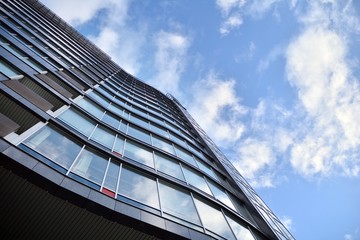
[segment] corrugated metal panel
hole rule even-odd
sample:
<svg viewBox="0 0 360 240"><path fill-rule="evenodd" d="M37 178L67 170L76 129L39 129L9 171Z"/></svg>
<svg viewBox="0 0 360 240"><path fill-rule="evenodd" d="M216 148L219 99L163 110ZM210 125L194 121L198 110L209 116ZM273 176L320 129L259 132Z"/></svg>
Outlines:
<svg viewBox="0 0 360 240"><path fill-rule="evenodd" d="M54 106L52 109L54 111L64 105L64 101L63 103L59 98L55 97L55 95L47 89L46 89L31 79L27 77L25 77L19 80L19 81L34 92L49 102Z"/></svg>
<svg viewBox="0 0 360 240"><path fill-rule="evenodd" d="M73 204L58 198L0 166L0 215L0 225L2 230L0 232L0 239L118 239L141 240L157 240L158 238L109 220L90 212L83 208L78 207Z"/></svg>
<svg viewBox="0 0 360 240"><path fill-rule="evenodd" d="M21 126L20 127L16 132L16 133L20 134L22 133L40 121L41 120L37 118L32 114L31 114L26 110L22 107L13 101L5 95L1 93L0 94L0 112Z"/></svg>

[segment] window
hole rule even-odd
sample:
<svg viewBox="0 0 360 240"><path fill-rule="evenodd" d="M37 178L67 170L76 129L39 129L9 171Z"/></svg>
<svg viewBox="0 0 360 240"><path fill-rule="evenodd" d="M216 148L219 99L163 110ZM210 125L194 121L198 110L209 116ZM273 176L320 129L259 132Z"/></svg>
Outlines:
<svg viewBox="0 0 360 240"><path fill-rule="evenodd" d="M165 151L174 155L175 155L175 151L173 145L169 142L153 135L152 134L152 138L153 146L154 146Z"/></svg>
<svg viewBox="0 0 360 240"><path fill-rule="evenodd" d="M138 162L154 168L153 156L152 151L139 144L132 141L127 140L125 146L125 148L124 155L129 158Z"/></svg>
<svg viewBox="0 0 360 240"><path fill-rule="evenodd" d="M151 124L150 127L152 131L167 138L169 137L168 132L164 129L153 124Z"/></svg>
<svg viewBox="0 0 360 240"><path fill-rule="evenodd" d="M206 232L210 234L214 233L223 237L226 239L235 239L235 238L228 225L224 217L223 213L219 210L196 198L195 199L195 204L199 213L201 219L203 224L206 229Z"/></svg>
<svg viewBox="0 0 360 240"><path fill-rule="evenodd" d="M120 182L118 190L118 194L120 194L124 196L140 202L154 208L159 208L158 194L157 190L156 181L153 179L131 170L125 167L121 168Z"/></svg>
<svg viewBox="0 0 360 240"><path fill-rule="evenodd" d="M115 197L115 193L117 185L120 167L120 164L116 162L112 161L110 161L108 167L105 178L103 188L103 192L113 197ZM104 189L105 187L105 191Z"/></svg>
<svg viewBox="0 0 360 240"><path fill-rule="evenodd" d="M139 128L138 128L133 125L130 125L129 123L128 130L127 134L138 139L147 143L150 144L150 137L149 133L145 132Z"/></svg>
<svg viewBox="0 0 360 240"><path fill-rule="evenodd" d="M91 101L85 98L81 98L77 103L77 104L89 113L99 119L102 117L104 111L97 105Z"/></svg>
<svg viewBox="0 0 360 240"><path fill-rule="evenodd" d="M183 170L185 175L186 181L187 179L188 184L192 185L197 188L211 195L213 195L212 194L205 180L202 176L191 169L187 167L183 166Z"/></svg>
<svg viewBox="0 0 360 240"><path fill-rule="evenodd" d="M189 193L179 189L179 188L170 185L164 182L160 182L159 185L160 198L161 202L162 210L166 213L168 217L170 216L174 216L183 220L196 224L200 225L201 224L193 201Z"/></svg>
<svg viewBox="0 0 360 240"><path fill-rule="evenodd" d="M226 217L226 218L235 235L237 240L255 240L255 239L249 230L231 218L227 216Z"/></svg>
<svg viewBox="0 0 360 240"><path fill-rule="evenodd" d="M121 156L123 155L124 142L124 138L122 138L122 137L118 135L116 138L116 140L114 146L113 152L118 155Z"/></svg>
<svg viewBox="0 0 360 240"><path fill-rule="evenodd" d="M149 128L149 125L147 121L145 121L142 119L133 115L130 115L130 119L132 122L137 124L147 129Z"/></svg>
<svg viewBox="0 0 360 240"><path fill-rule="evenodd" d="M114 105L113 103L109 105L108 108L110 110L117 114L118 116L122 116L123 114L123 108L120 107L115 104Z"/></svg>
<svg viewBox="0 0 360 240"><path fill-rule="evenodd" d="M109 105L109 101L99 94L99 93L93 91L89 93L88 94L88 95L105 108Z"/></svg>
<svg viewBox="0 0 360 240"><path fill-rule="evenodd" d="M77 159L71 171L76 174L94 182L100 185L101 185L107 164L108 160L93 151L86 148L85 147Z"/></svg>
<svg viewBox="0 0 360 240"><path fill-rule="evenodd" d="M101 126L97 126L97 127L94 132L91 136L91 139L110 149L112 149L115 138L115 134Z"/></svg>
<svg viewBox="0 0 360 240"><path fill-rule="evenodd" d="M65 122L67 124L86 136L88 137L92 132L95 126L95 122L90 120L82 114L72 108L69 108L69 109L59 116L58 118Z"/></svg>
<svg viewBox="0 0 360 240"><path fill-rule="evenodd" d="M174 141L176 143L182 146L186 146L186 145L185 141L181 139L174 134L170 132L170 139Z"/></svg>
<svg viewBox="0 0 360 240"><path fill-rule="evenodd" d="M7 76L8 77L13 77L21 74L20 73L20 72L15 69L9 65L5 63L1 58L0 60L0 72Z"/></svg>
<svg viewBox="0 0 360 240"><path fill-rule="evenodd" d="M196 158L196 162L200 169L205 172L210 176L218 180L217 176L216 176L212 170L208 165L204 163L200 160L197 160Z"/></svg>
<svg viewBox="0 0 360 240"><path fill-rule="evenodd" d="M120 120L113 116L114 115L108 112L106 112L102 118L102 121L108 124L116 129L118 129L120 122Z"/></svg>
<svg viewBox="0 0 360 240"><path fill-rule="evenodd" d="M178 147L175 147L178 158L179 157L189 163L195 166L196 166L195 160L194 159L190 154Z"/></svg>
<svg viewBox="0 0 360 240"><path fill-rule="evenodd" d="M155 156L156 168L157 170L176 178L180 180L185 181L183 174L180 167L179 163L164 155L159 153L155 153L154 156Z"/></svg>
<svg viewBox="0 0 360 240"><path fill-rule="evenodd" d="M46 125L41 129L30 137L24 141L24 144L52 160L66 169L68 169L71 165L80 151L81 149L81 144L75 141L71 138L53 127Z"/></svg>
<svg viewBox="0 0 360 240"><path fill-rule="evenodd" d="M224 190L220 189L216 184L211 182L212 181L208 181L208 183L210 187L212 192L216 199L217 199L229 207L236 211L236 210L232 202Z"/></svg>

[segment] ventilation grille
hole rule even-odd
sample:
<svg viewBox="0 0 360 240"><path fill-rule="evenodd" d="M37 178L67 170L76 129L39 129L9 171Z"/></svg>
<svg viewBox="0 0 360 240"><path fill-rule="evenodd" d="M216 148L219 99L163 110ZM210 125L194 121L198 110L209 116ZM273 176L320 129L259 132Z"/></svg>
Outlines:
<svg viewBox="0 0 360 240"><path fill-rule="evenodd" d="M0 112L18 124L21 127L16 131L17 135L22 133L40 121L40 119L36 117L24 108L19 105L2 93L0 93Z"/></svg>
<svg viewBox="0 0 360 240"><path fill-rule="evenodd" d="M50 73L48 73L45 75L55 82L71 93L74 96L71 98L74 98L78 96L79 94L78 92L74 90L74 89L54 75Z"/></svg>
<svg viewBox="0 0 360 240"><path fill-rule="evenodd" d="M46 89L41 86L29 78L27 77L25 77L19 80L23 85L24 85L52 104L54 106L51 111L55 111L65 104L59 99L55 97L53 93Z"/></svg>

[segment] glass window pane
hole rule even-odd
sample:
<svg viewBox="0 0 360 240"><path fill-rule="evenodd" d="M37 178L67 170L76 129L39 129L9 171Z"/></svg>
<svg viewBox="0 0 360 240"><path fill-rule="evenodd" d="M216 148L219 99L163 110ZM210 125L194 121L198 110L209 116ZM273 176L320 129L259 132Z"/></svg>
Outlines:
<svg viewBox="0 0 360 240"><path fill-rule="evenodd" d="M112 149L115 138L115 134L108 130L98 125L94 132L91 136L91 139L110 149Z"/></svg>
<svg viewBox="0 0 360 240"><path fill-rule="evenodd" d="M205 172L210 176L216 179L218 179L217 177L209 166L201 161L202 160L196 160L196 162L200 169Z"/></svg>
<svg viewBox="0 0 360 240"><path fill-rule="evenodd" d="M187 167L184 166L183 169L185 175L186 181L187 179L188 184L192 185L197 188L211 195L213 195L212 194L204 178L200 175L191 169Z"/></svg>
<svg viewBox="0 0 360 240"><path fill-rule="evenodd" d="M106 174L104 183L104 187L115 192L117 184L118 177L120 168L120 164L116 162L112 161L110 161L108 169Z"/></svg>
<svg viewBox="0 0 360 240"><path fill-rule="evenodd" d="M176 143L181 146L186 146L185 143L185 141L181 139L172 133L170 131L170 139L171 139Z"/></svg>
<svg viewBox="0 0 360 240"><path fill-rule="evenodd" d="M153 156L152 151L137 143L130 141L127 140L125 146L125 148L124 155L129 158L136 161L151 167L154 168Z"/></svg>
<svg viewBox="0 0 360 240"><path fill-rule="evenodd" d="M108 160L103 157L92 151L85 148L81 153L75 163L71 171L100 185L102 182L105 171L107 165L107 161Z"/></svg>
<svg viewBox="0 0 360 240"><path fill-rule="evenodd" d="M215 198L217 199L229 207L236 211L236 210L232 202L229 198L225 191L224 191L217 186L213 183L210 181L208 181L208 183Z"/></svg>
<svg viewBox="0 0 360 240"><path fill-rule="evenodd" d="M201 224L192 199L189 193L181 190L179 188L173 187L165 183L159 182L159 189L162 209L164 212L179 218L190 222L196 224Z"/></svg>
<svg viewBox="0 0 360 240"><path fill-rule="evenodd" d="M141 129L129 124L128 129L128 135L129 135L138 139L145 142L150 144L150 134L141 130Z"/></svg>
<svg viewBox="0 0 360 240"><path fill-rule="evenodd" d="M256 225L255 221L253 219L243 203L241 202L240 202L230 195L230 197L234 205L237 210L243 217L247 219L255 225Z"/></svg>
<svg viewBox="0 0 360 240"><path fill-rule="evenodd" d="M102 118L102 121L108 124L116 129L118 129L120 121L111 114L108 112L106 112Z"/></svg>
<svg viewBox="0 0 360 240"><path fill-rule="evenodd" d="M156 153L155 156L156 168L157 170L174 177L183 181L185 181L184 177L181 170L179 163L164 155L159 153Z"/></svg>
<svg viewBox="0 0 360 240"><path fill-rule="evenodd" d="M123 108L120 107L115 104L112 104L108 106L108 109L113 112L120 116L124 115L123 114Z"/></svg>
<svg viewBox="0 0 360 240"><path fill-rule="evenodd" d="M65 168L68 169L71 165L80 151L82 146L81 144L75 141L70 137L52 127L46 125L41 129L30 137L24 141L24 144L45 156L46 157L54 161ZM66 149L66 151L63 150Z"/></svg>
<svg viewBox="0 0 360 240"><path fill-rule="evenodd" d="M167 136L169 136L167 131L164 129L157 126L153 124L151 124L150 127L152 131L167 138L169 137Z"/></svg>
<svg viewBox="0 0 360 240"><path fill-rule="evenodd" d="M153 146L157 147L165 151L174 155L175 155L175 153L173 145L169 142L153 135L152 134L152 138Z"/></svg>
<svg viewBox="0 0 360 240"><path fill-rule="evenodd" d="M144 119L140 119L140 118L133 115L130 115L130 120L135 123L143 127L148 129L149 127L148 122L143 120Z"/></svg>
<svg viewBox="0 0 360 240"><path fill-rule="evenodd" d="M158 123L159 125L164 126L164 121L150 114L149 115L149 119L154 122Z"/></svg>
<svg viewBox="0 0 360 240"><path fill-rule="evenodd" d="M104 111L97 105L91 101L85 98L81 98L77 103L77 104L92 115L100 119L102 116Z"/></svg>
<svg viewBox="0 0 360 240"><path fill-rule="evenodd" d="M227 239L235 239L235 238L230 229L229 226L226 221L222 212L209 205L202 201L196 198L195 199L195 204L199 213L201 219L206 229L219 235Z"/></svg>
<svg viewBox="0 0 360 240"><path fill-rule="evenodd" d="M15 76L20 75L20 72L19 72L12 67L1 60L0 61L0 72L4 74L9 77L11 77Z"/></svg>
<svg viewBox="0 0 360 240"><path fill-rule="evenodd" d="M120 182L118 190L118 193L122 195L130 198L150 206L155 208L159 208L158 194L157 191L156 181L137 172L132 171L124 166L121 170Z"/></svg>
<svg viewBox="0 0 360 240"><path fill-rule="evenodd" d="M116 140L114 146L113 152L118 155L122 156L123 154L124 138L122 138L122 137L118 135L116 138Z"/></svg>
<svg viewBox="0 0 360 240"><path fill-rule="evenodd" d="M70 108L67 110L58 117L60 119L78 131L86 136L89 136L93 130L95 126L95 122L89 119L84 115L77 111L72 108Z"/></svg>
<svg viewBox="0 0 360 240"><path fill-rule="evenodd" d="M189 163L195 166L196 166L195 160L194 159L190 154L178 147L175 147L178 158L179 157Z"/></svg>
<svg viewBox="0 0 360 240"><path fill-rule="evenodd" d="M255 239L249 230L235 221L231 218L227 216L226 215L227 221L228 219L229 224L233 231L235 235L237 240L255 240Z"/></svg>
<svg viewBox="0 0 360 240"><path fill-rule="evenodd" d="M88 93L88 97L89 96L92 98L101 105L106 108L109 104L109 101L99 94L99 93L92 91L93 92Z"/></svg>

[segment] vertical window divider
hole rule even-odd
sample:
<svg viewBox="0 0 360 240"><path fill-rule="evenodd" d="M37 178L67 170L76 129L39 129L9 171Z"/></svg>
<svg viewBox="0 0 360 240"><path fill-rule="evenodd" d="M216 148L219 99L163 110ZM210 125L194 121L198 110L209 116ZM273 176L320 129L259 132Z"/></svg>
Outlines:
<svg viewBox="0 0 360 240"><path fill-rule="evenodd" d="M115 192L115 198L117 198L118 190L120 182L120 178L123 164L121 162L119 165L119 171L117 181Z"/></svg>
<svg viewBox="0 0 360 240"><path fill-rule="evenodd" d="M195 207L196 212L198 216L200 223L204 233L206 232L206 230L201 218L200 214L197 208L197 206L195 202L194 197L192 192L190 192L190 196L192 200L193 204Z"/></svg>
<svg viewBox="0 0 360 240"><path fill-rule="evenodd" d="M220 210L222 213L225 220L228 225L230 230L235 238L235 239L239 239L236 237L236 235L233 230L230 224L229 223L229 222L225 213L224 212L224 211L221 207Z"/></svg>
<svg viewBox="0 0 360 240"><path fill-rule="evenodd" d="M104 175L102 181L100 188L100 192L101 192L104 186L105 181L109 167L111 159L109 156L108 160L107 167L106 167Z"/></svg>
<svg viewBox="0 0 360 240"><path fill-rule="evenodd" d="M89 135L88 140L90 139L97 128L99 124L97 123L92 131Z"/></svg>
<svg viewBox="0 0 360 240"><path fill-rule="evenodd" d="M85 146L84 144L83 146L72 163L67 172L66 175L70 175L69 174L71 171L75 163L82 152L84 150Z"/></svg>
<svg viewBox="0 0 360 240"><path fill-rule="evenodd" d="M163 216L163 210L161 202L160 191L159 184L159 180L157 177L156 179L157 193L158 197L160 212L161 216Z"/></svg>

